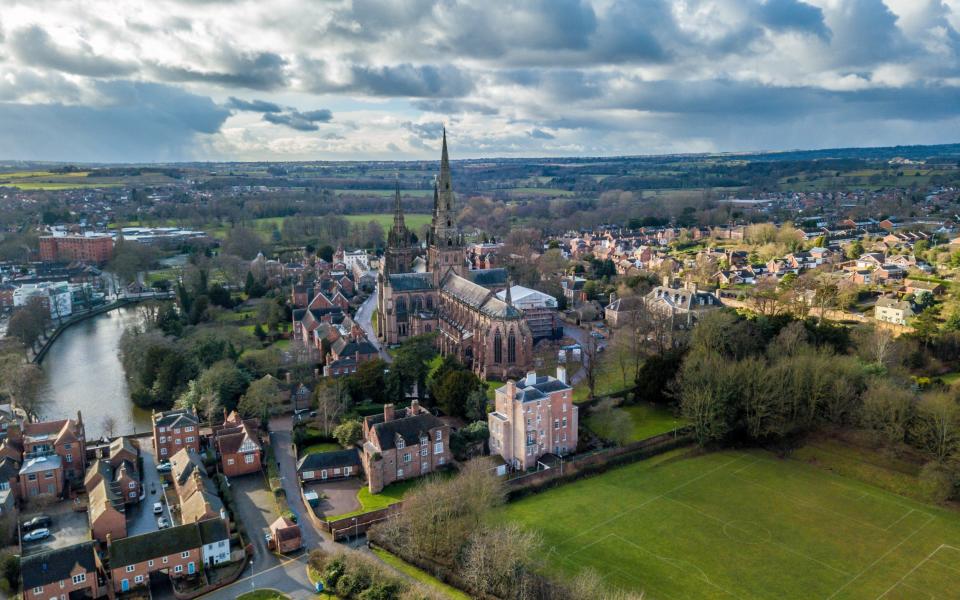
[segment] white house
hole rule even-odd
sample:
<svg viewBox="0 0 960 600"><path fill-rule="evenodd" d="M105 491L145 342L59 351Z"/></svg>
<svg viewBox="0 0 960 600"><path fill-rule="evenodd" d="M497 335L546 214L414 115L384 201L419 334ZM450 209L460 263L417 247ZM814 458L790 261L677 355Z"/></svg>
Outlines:
<svg viewBox="0 0 960 600"><path fill-rule="evenodd" d="M203 563L208 566L218 564L229 561L230 557L230 543L229 534L226 523L223 519L218 519L214 518L198 522L202 544L202 553Z"/></svg>
<svg viewBox="0 0 960 600"><path fill-rule="evenodd" d="M44 282L23 284L13 292L13 301L14 307L22 307L29 303L32 298L42 298L49 308L51 317L55 319L70 316L72 312L72 296L69 284L65 281L60 282Z"/></svg>

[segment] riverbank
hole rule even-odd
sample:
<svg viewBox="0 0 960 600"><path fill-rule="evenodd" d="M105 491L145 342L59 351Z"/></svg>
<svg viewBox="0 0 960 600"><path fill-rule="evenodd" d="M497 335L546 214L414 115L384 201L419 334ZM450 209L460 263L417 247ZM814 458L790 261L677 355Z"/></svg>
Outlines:
<svg viewBox="0 0 960 600"><path fill-rule="evenodd" d="M73 325L117 309L148 300L163 299L170 299L175 296L171 293L155 294L141 296L120 298L114 302L73 314L56 326L52 332L48 335L38 350L28 349L28 358L31 362L40 365L47 354L50 348L63 332Z"/></svg>

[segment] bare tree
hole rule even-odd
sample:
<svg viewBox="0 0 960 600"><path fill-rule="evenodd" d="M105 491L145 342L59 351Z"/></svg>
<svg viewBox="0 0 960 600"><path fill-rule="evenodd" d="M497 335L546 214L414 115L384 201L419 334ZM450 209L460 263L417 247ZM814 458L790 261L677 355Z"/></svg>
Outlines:
<svg viewBox="0 0 960 600"><path fill-rule="evenodd" d="M892 331L879 325L859 329L855 337L857 346L864 358L874 364L886 367L892 363L896 353L897 343Z"/></svg>
<svg viewBox="0 0 960 600"><path fill-rule="evenodd" d="M597 341L592 335L587 335L583 344L581 344L581 348L584 378L588 388L588 399L592 400L595 395L598 373L600 367L598 359L598 350L599 346Z"/></svg>
<svg viewBox="0 0 960 600"><path fill-rule="evenodd" d="M102 419L101 426L107 438L111 439L115 437L117 426L117 422L115 418L111 415L107 415Z"/></svg>

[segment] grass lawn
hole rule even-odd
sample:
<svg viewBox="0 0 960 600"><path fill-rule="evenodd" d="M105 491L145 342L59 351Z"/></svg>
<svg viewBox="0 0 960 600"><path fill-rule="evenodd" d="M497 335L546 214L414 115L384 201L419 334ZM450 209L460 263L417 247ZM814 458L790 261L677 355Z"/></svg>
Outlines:
<svg viewBox="0 0 960 600"><path fill-rule="evenodd" d="M444 583L428 573L404 561L395 555L387 551L380 548L373 548L373 553L385 563L414 580L434 590L445 597L455 600L469 600L470 596L459 590L451 586Z"/></svg>
<svg viewBox="0 0 960 600"><path fill-rule="evenodd" d="M566 575L590 566L614 586L646 593L648 598L763 599L899 599L955 597L960 585L960 514L912 500L857 480L823 470L794 459L782 460L764 451L726 451L696 456L679 450L524 498L499 509L492 518L516 522L542 533L549 569Z"/></svg>
<svg viewBox="0 0 960 600"><path fill-rule="evenodd" d="M313 444L303 449L301 455L304 455L336 451L343 449L339 444L328 442L321 442L319 443Z"/></svg>
<svg viewBox="0 0 960 600"><path fill-rule="evenodd" d="M612 352L601 354L597 367L595 393L598 396L621 391L630 386L629 382L625 387L622 369L615 362ZM574 388L573 399L576 404L588 400L589 392L585 376ZM572 370L571 366L568 371Z"/></svg>
<svg viewBox="0 0 960 600"><path fill-rule="evenodd" d="M619 407L629 414L632 421L632 434L629 441L640 441L664 433L669 432L685 424L685 420L674 416L670 410L653 404L645 403ZM590 421L588 417L586 426L590 427Z"/></svg>
<svg viewBox="0 0 960 600"><path fill-rule="evenodd" d="M393 213L371 213L369 214L342 215L351 225L355 223L367 224L370 221L375 221L381 225L386 232L393 226ZM428 214L412 213L404 213L405 225L412 230L417 231L424 225L428 224L433 216Z"/></svg>
<svg viewBox="0 0 960 600"><path fill-rule="evenodd" d="M245 593L238 596L238 600L281 600L288 599L290 597L274 589L258 589L254 591Z"/></svg>
<svg viewBox="0 0 960 600"><path fill-rule="evenodd" d="M943 380L945 384L952 386L956 384L960 379L960 371L956 371L944 375L938 376Z"/></svg>

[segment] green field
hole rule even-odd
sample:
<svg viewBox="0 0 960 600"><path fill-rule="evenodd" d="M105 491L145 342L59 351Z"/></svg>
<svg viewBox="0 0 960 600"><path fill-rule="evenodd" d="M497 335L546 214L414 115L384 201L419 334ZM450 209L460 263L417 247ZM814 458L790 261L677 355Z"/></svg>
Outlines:
<svg viewBox="0 0 960 600"><path fill-rule="evenodd" d="M340 515L325 516L326 520L335 520L358 515L373 511L382 509L401 501L408 491L412 489L422 481L419 479L410 479L386 486L380 493L376 494L371 493L368 487L364 486L359 489L357 496L362 508L356 511Z"/></svg>
<svg viewBox="0 0 960 600"><path fill-rule="evenodd" d="M381 561L410 578L430 588L437 593L446 598L454 600L469 600L470 596L459 590L451 586L444 583L428 573L415 566L410 564L393 554L380 548L375 547L371 550Z"/></svg>
<svg viewBox="0 0 960 600"><path fill-rule="evenodd" d="M696 456L679 450L524 498L499 510L495 518L515 521L542 533L549 568L559 573L570 573L589 566L599 572L610 585L645 593L648 599L716 598L767 599L899 599L956 598L960 585L960 514L906 498L795 460L782 460L764 451L728 451Z"/></svg>
<svg viewBox="0 0 960 600"><path fill-rule="evenodd" d="M333 191L339 195L377 196L382 196L393 197L395 194L395 189L336 189ZM431 196L433 192L432 189L401 189L401 197L422 197Z"/></svg>
<svg viewBox="0 0 960 600"><path fill-rule="evenodd" d="M381 225L385 231L393 227L393 213L372 213L370 214L342 215L350 224L357 223L365 224L371 221L375 221ZM414 231L418 231L422 226L428 224L431 219L431 215L416 213L405 213L405 223L408 228Z"/></svg>
<svg viewBox="0 0 960 600"><path fill-rule="evenodd" d="M619 407L630 416L632 427L631 442L644 440L658 435L672 431L685 424L685 420L675 417L671 411L665 408L651 404L646 403L642 404ZM590 421L588 417L586 425L590 428Z"/></svg>

